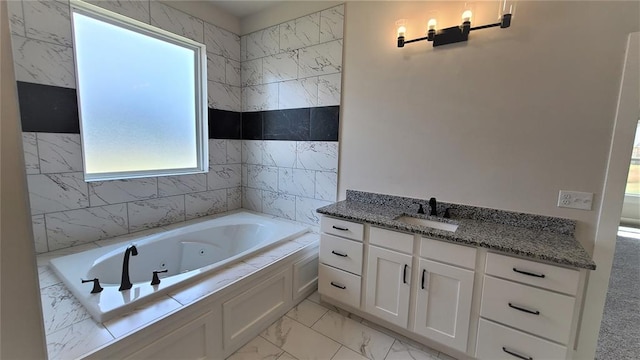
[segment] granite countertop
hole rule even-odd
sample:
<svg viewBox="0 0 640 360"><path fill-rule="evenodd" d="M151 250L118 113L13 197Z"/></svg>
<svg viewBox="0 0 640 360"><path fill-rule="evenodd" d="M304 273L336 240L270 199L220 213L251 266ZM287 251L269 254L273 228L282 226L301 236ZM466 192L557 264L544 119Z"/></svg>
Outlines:
<svg viewBox="0 0 640 360"><path fill-rule="evenodd" d="M318 209L318 213L343 219L359 222L363 222L389 229L413 233L441 240L467 245L482 247L504 253L572 267L593 270L597 267L587 252L573 236L573 228L569 231L550 231L546 228L531 228L480 219L472 219L454 216L450 219L426 215L419 215L405 207L399 207L397 202L391 206L376 202L367 202L351 200L353 193L348 194L347 199ZM458 228L454 232L407 224L393 219L406 215L444 222L458 224ZM512 216L509 222L517 223L514 219L514 213L504 212ZM539 217L552 221L558 218Z"/></svg>

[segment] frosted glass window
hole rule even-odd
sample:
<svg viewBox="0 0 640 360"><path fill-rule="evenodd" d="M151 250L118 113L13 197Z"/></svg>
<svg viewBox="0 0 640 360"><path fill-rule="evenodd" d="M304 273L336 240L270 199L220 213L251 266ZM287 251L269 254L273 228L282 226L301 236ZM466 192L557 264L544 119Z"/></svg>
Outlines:
<svg viewBox="0 0 640 360"><path fill-rule="evenodd" d="M208 170L207 140L206 62L204 45L85 3L73 1L73 34L85 175L85 179L89 181L204 172Z"/></svg>

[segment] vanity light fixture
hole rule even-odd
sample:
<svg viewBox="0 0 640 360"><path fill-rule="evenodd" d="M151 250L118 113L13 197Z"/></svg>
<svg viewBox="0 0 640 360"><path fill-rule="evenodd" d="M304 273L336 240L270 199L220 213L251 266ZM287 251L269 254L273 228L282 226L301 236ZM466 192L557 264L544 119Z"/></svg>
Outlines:
<svg viewBox="0 0 640 360"><path fill-rule="evenodd" d="M462 25L456 26L436 30L437 22L436 18L430 18L427 23L427 36L409 40L405 40L407 30L405 20L399 20L395 23L398 27L397 32L397 47L402 48L405 44L422 41L426 41L433 42L433 47L460 42L467 41L470 31L478 30L495 27L506 28L510 27L512 18L515 8L515 0L500 0L499 13L499 22L490 24L471 27L471 21L473 14L472 9L466 5L462 15Z"/></svg>

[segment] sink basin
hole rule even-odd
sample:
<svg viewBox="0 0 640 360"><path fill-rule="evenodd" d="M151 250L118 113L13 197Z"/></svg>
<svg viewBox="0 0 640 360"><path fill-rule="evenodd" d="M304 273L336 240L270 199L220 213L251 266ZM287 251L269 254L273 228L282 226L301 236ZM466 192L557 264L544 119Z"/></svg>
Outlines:
<svg viewBox="0 0 640 360"><path fill-rule="evenodd" d="M446 231L455 232L459 226L456 224L446 223L438 221L412 217L410 216L401 216L394 220L408 224L422 226Z"/></svg>

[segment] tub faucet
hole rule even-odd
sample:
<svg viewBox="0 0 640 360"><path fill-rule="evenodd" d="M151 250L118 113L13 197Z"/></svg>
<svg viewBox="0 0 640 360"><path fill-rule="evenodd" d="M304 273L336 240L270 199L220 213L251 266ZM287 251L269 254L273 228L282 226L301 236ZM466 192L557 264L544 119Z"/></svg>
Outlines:
<svg viewBox="0 0 640 360"><path fill-rule="evenodd" d="M429 201L430 211L430 215L433 216L437 216L437 201L435 197L431 197Z"/></svg>
<svg viewBox="0 0 640 360"><path fill-rule="evenodd" d="M123 264L122 271L121 284L118 291L121 291L131 289L132 285L130 281L129 272L129 259L130 255L133 256L137 256L138 252L135 245L130 245L132 246L127 247L124 254Z"/></svg>

